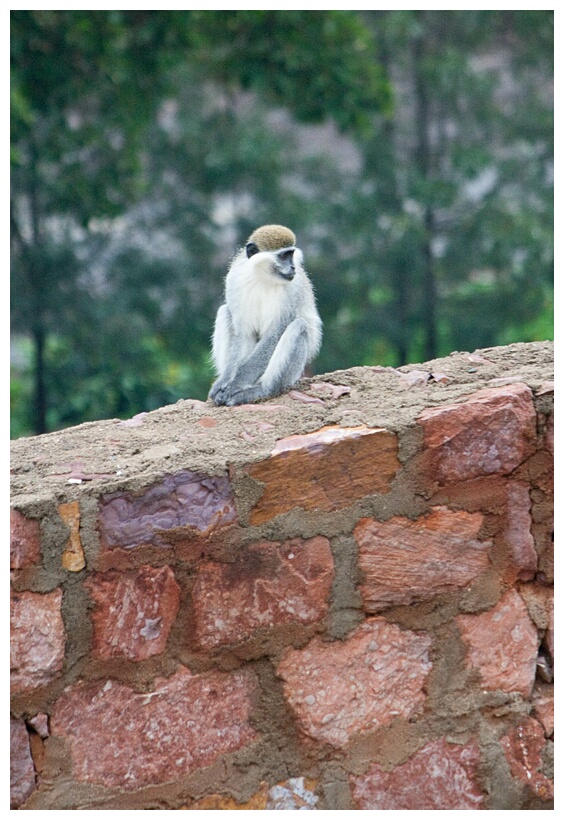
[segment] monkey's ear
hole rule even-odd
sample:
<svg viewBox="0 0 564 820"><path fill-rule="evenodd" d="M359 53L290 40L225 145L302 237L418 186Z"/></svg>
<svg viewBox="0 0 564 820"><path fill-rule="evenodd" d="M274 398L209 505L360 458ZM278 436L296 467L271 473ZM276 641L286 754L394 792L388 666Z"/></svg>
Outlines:
<svg viewBox="0 0 564 820"><path fill-rule="evenodd" d="M260 251L257 245L253 242L249 241L246 245L246 253L248 259Z"/></svg>

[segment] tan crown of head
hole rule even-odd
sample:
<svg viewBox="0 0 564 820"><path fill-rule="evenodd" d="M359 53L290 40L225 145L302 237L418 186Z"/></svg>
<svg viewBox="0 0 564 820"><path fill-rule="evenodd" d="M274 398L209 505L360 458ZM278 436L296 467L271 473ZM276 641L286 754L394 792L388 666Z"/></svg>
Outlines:
<svg viewBox="0 0 564 820"><path fill-rule="evenodd" d="M248 241L256 244L260 251L274 251L283 248L295 245L296 241L296 235L289 229L280 225L267 225L257 228L251 235Z"/></svg>

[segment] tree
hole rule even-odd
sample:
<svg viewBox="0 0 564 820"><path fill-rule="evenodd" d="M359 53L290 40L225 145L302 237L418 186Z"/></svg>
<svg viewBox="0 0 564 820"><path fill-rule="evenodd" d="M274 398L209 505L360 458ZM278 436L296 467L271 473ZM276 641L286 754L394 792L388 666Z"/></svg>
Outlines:
<svg viewBox="0 0 564 820"><path fill-rule="evenodd" d="M14 329L30 333L34 341L35 370L35 432L46 431L47 398L46 351L50 329L60 327L66 313L78 314L85 309L88 296L79 280L81 265L71 233L84 232L92 216L113 216L121 211L138 184L135 173L138 166L138 135L158 97L160 70L155 57L162 30L144 13L11 11L11 46L13 99L12 134L13 155L11 219L13 251L12 284L12 320Z"/></svg>
<svg viewBox="0 0 564 820"><path fill-rule="evenodd" d="M365 15L374 31L385 71L394 89L393 117L375 116L373 134L360 142L364 163L362 175L336 217L348 223L342 233L358 238L343 251L329 246L329 256L341 255L338 265L348 275L349 288L341 309L332 312L325 342L333 333L352 338L352 345L335 364L376 362L394 364L433 358L451 351L532 338L539 332L551 334L552 252L552 16L550 12L503 13L499 12L376 12ZM335 281L327 281L327 291L335 291Z"/></svg>
<svg viewBox="0 0 564 820"><path fill-rule="evenodd" d="M343 128L362 127L368 121L364 109L377 110L388 103L387 87L372 57L370 33L352 12L139 12L13 11L12 16L13 151L12 188L12 329L31 336L34 348L34 432L96 414L127 413L137 401L162 401L163 391L129 380L114 376L106 405L97 400L108 390L73 390L81 376L98 382L105 367L113 360L119 370L127 350L132 366L147 349L147 318L141 315L141 305L148 309L156 327L176 328L175 343L188 349L190 381L205 369L203 320L209 314L209 291L195 275L214 254L212 212L219 197L245 193L250 177L250 162L266 164L253 148L246 156L229 157L259 136L248 134L232 148L231 139L235 122L228 102L223 112L214 111L212 150L195 112L182 125L188 138L193 127L199 141L185 151L170 138L162 156L178 164L158 172L163 133L154 145L156 115L183 93L178 82L188 82L191 91L215 81L213 94L233 97L240 88L252 89L292 108L297 117L314 121L333 114ZM103 269L110 279L100 284L101 266L94 260L107 250L108 224L125 214L127 224L140 224L139 208L157 204L170 216L161 185L170 170L177 183L168 201L180 200L180 190L195 190L183 217L170 224L168 233L187 228L178 257L165 271L175 285L172 314L162 302L158 262L130 243ZM153 372L155 385L161 379L163 365L156 329L149 347L151 354L141 367ZM120 348L121 364L103 342L112 338L111 329L130 346ZM183 296L200 305L183 325L180 304ZM154 300L139 298L139 271L156 294ZM181 263L191 273L183 283L179 273ZM89 331L87 327L104 328L104 338ZM183 64L190 69L187 75L176 69ZM131 324L131 307L139 322Z"/></svg>

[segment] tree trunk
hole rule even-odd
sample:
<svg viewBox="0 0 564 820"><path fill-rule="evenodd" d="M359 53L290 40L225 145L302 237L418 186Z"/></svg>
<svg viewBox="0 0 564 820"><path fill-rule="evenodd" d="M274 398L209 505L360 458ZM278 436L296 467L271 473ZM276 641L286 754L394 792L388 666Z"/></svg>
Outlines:
<svg viewBox="0 0 564 820"><path fill-rule="evenodd" d="M394 294L394 311L396 320L397 332L394 328L393 339L396 351L396 366L408 364L409 360L410 337L409 314L410 297L407 266L404 259L400 259L394 266L392 278L392 286ZM396 213L402 212L401 195L398 186L396 172L396 138L393 118L390 116L384 120L383 126L384 142L388 145L389 161L378 171L385 183L390 209ZM376 32L380 60L387 81L391 83L390 71L392 62L385 21L381 20Z"/></svg>
<svg viewBox="0 0 564 820"><path fill-rule="evenodd" d="M437 305L437 294L434 261L431 244L434 228L433 212L431 207L427 207L425 213L425 222L426 236L422 249L424 265L423 276L423 297L422 301L423 311L423 324L425 331L425 340L424 357L427 361L436 358L438 354L436 309Z"/></svg>
<svg viewBox="0 0 564 820"><path fill-rule="evenodd" d="M44 269L37 269L37 260L41 258L39 251L42 243L39 196L37 182L37 171L38 155L35 143L31 139L30 148L30 206L32 233L32 244L33 252L28 260L27 266L34 314L32 321L32 334L34 342L34 434L41 434L47 432L47 399L45 373L45 357L46 331L42 317L44 309Z"/></svg>
<svg viewBox="0 0 564 820"><path fill-rule="evenodd" d="M416 121L417 137L416 160L420 178L425 182L430 181L432 176L432 151L429 140L429 122L430 116L427 84L425 74L425 12L420 12L419 17L422 31L412 40L413 46L414 85L416 100ZM432 242L434 231L434 216L432 206L427 200L424 204L424 216L423 220L424 230L421 248L421 254L423 270L422 283L423 292L421 300L422 314L421 318L425 336L424 355L427 360L436 358L438 352L437 347L437 293L434 260L432 250ZM428 198L428 190L423 193Z"/></svg>
<svg viewBox="0 0 564 820"><path fill-rule="evenodd" d="M47 432L47 426L46 419L47 407L45 383L45 348L46 334L44 328L40 325L35 325L33 329L34 351L34 430L35 434L41 434Z"/></svg>

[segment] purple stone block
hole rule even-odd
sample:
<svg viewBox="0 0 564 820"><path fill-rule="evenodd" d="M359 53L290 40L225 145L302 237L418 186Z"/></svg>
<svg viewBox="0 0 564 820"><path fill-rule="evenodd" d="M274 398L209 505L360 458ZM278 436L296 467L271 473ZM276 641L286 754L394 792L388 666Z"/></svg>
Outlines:
<svg viewBox="0 0 564 820"><path fill-rule="evenodd" d="M117 492L101 496L100 503L99 528L103 544L108 548L132 549L141 545L151 545L159 547L170 547L170 540L167 534L180 528L191 528L201 533L230 524L237 518L228 476L209 476L185 470L165 477L160 481L139 492Z"/></svg>

